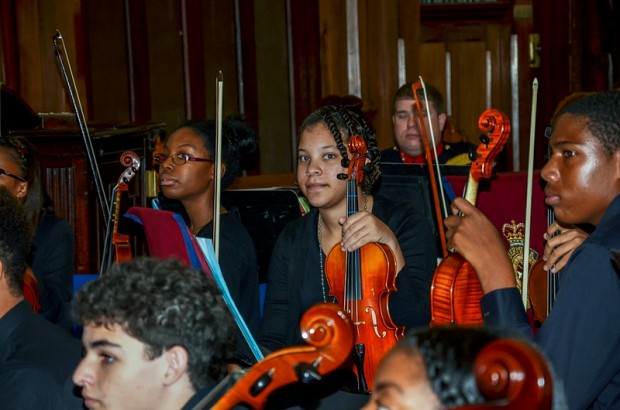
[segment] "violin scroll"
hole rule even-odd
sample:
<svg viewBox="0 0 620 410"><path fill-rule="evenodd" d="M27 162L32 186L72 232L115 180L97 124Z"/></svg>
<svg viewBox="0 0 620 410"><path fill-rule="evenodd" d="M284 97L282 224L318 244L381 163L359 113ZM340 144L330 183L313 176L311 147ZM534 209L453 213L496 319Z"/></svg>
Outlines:
<svg viewBox="0 0 620 410"><path fill-rule="evenodd" d="M367 157L368 151L366 144L362 136L356 135L352 135L349 140L348 144L348 148L352 156L352 157L348 165L348 179L354 179L360 182L363 178L363 172Z"/></svg>
<svg viewBox="0 0 620 410"><path fill-rule="evenodd" d="M119 176L118 182L119 186L124 185L126 186L140 168L140 158L135 152L131 151L126 151L121 154L120 161L121 164L126 167L125 171Z"/></svg>
<svg viewBox="0 0 620 410"><path fill-rule="evenodd" d="M118 232L118 222L120 214L120 205L121 193L128 191L128 184L135 175L140 166L140 158L134 151L126 151L121 154L120 163L127 168L121 174L118 180L117 186L114 188L115 192L113 207L114 212L112 216L112 244L114 248L114 261L117 263L131 260L132 256L128 235L123 235Z"/></svg>
<svg viewBox="0 0 620 410"><path fill-rule="evenodd" d="M488 109L481 114L478 123L479 129L488 134L481 138L481 143L477 148L475 157L471 165L471 177L477 182L484 178L487 179L492 176L492 170L496 159L509 138L511 127L509 118L503 113L496 109Z"/></svg>

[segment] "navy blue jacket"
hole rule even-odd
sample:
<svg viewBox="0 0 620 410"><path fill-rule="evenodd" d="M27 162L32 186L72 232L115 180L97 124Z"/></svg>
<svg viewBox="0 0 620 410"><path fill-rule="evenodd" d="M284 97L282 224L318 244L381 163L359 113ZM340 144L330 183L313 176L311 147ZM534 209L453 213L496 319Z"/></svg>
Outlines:
<svg viewBox="0 0 620 410"><path fill-rule="evenodd" d="M620 249L620 195L614 199L598 226L585 242L575 250L568 263L561 273L558 292L551 312L534 338L552 364L556 374L563 383L570 409L620 409L620 274L612 262L611 249ZM486 324L511 326L531 335L519 292L515 289L499 289L486 295L482 298L482 308Z"/></svg>
<svg viewBox="0 0 620 410"><path fill-rule="evenodd" d="M71 377L80 360L82 347L80 341L34 312L28 302L22 301L0 319L0 396L2 409L44 409L57 410L83 409L81 396L74 389Z"/></svg>

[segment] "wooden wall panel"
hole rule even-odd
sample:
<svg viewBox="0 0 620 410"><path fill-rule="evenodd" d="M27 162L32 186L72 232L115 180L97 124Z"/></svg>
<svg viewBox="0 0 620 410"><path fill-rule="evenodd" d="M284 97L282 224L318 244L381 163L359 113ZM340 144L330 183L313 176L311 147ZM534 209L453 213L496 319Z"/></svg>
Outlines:
<svg viewBox="0 0 620 410"><path fill-rule="evenodd" d="M452 81L453 113L451 119L453 126L467 137L470 142L478 144L478 137L480 133L477 126L477 122L480 115L486 108L485 94L486 84L485 70L486 44L481 41L450 42L448 49L451 55L452 67Z"/></svg>
<svg viewBox="0 0 620 410"><path fill-rule="evenodd" d="M57 28L62 32L68 55L71 61L79 91L84 91L89 66L85 60L85 55L80 53L77 46L79 42L78 37L82 35L80 31L82 20L80 4L80 0L61 0L54 2L43 2L35 0L25 0L14 3L15 11L15 37L18 48L15 55L19 62L17 66L19 79L16 91L25 100L38 112L53 112L67 111L70 106L65 96L64 85L58 70L52 42L52 38ZM83 101L82 105L87 111L88 101Z"/></svg>
<svg viewBox="0 0 620 410"><path fill-rule="evenodd" d="M181 16L181 2L173 0L145 1L145 8L147 59L136 64L136 75L142 72L147 76L148 92L150 96L150 120L163 121L168 125L168 132L172 132L176 127L186 119L186 92L183 81L184 77L183 40L184 34ZM205 90L196 89L192 92L204 94ZM141 98L138 94L135 105L141 104ZM194 113L199 117L204 117L204 113Z"/></svg>
<svg viewBox="0 0 620 410"><path fill-rule="evenodd" d="M202 56L204 63L204 83L207 87L203 90L195 90L199 92L203 92L206 103L206 111L203 115L209 118L215 118L215 82L218 72L222 71L224 78L223 109L225 115L239 113L237 65L237 52L235 30L235 17L234 2L229 0L203 1L203 18L202 22L204 34Z"/></svg>
<svg viewBox="0 0 620 410"><path fill-rule="evenodd" d="M426 83L434 85L444 96L447 100L447 92L446 53L447 50L445 42L426 42L421 44L417 67L419 67L416 75L410 78L410 81L417 81L420 75ZM447 101L446 102L446 110L447 108Z"/></svg>
<svg viewBox="0 0 620 410"><path fill-rule="evenodd" d="M304 118L316 108L321 98L321 52L319 30L319 4L314 0L301 1L297 0L289 0L291 19L289 23L292 36L292 56L290 56L293 68L294 99L293 103L295 108L294 127L296 133Z"/></svg>
<svg viewBox="0 0 620 410"><path fill-rule="evenodd" d="M420 20L420 0L398 0L398 37L404 39L405 50L406 81L411 81L419 76L420 68L419 64L422 60L419 58L421 45L420 36L421 29Z"/></svg>
<svg viewBox="0 0 620 410"><path fill-rule="evenodd" d="M135 118L135 113L131 106L130 73L128 57L128 41L126 25L125 0L108 0L104 6L98 2L86 2L84 11L87 21L99 21L97 25L87 25L87 31L90 54L91 78L91 105L92 118L101 121L129 120Z"/></svg>
<svg viewBox="0 0 620 410"><path fill-rule="evenodd" d="M292 142L295 136L291 135L290 108L288 50L286 31L286 11L285 4L278 0L260 0L255 2L256 30L256 52L257 103L259 109L259 128L261 172L266 173L277 173L290 172L293 168L294 157L292 151Z"/></svg>
<svg viewBox="0 0 620 410"><path fill-rule="evenodd" d="M319 26L321 53L321 77L322 81L321 88L322 96L333 95L348 95L347 54L346 11L346 1L319 0L319 9L320 17Z"/></svg>
<svg viewBox="0 0 620 410"><path fill-rule="evenodd" d="M393 0L378 2L374 0L367 0L361 9L359 22L360 30L360 50L362 89L362 97L365 109L372 115L372 120L377 136L377 141L380 148L387 148L393 145L393 130L391 118L392 110L392 97L398 86L398 65L397 54L398 24L398 0Z"/></svg>

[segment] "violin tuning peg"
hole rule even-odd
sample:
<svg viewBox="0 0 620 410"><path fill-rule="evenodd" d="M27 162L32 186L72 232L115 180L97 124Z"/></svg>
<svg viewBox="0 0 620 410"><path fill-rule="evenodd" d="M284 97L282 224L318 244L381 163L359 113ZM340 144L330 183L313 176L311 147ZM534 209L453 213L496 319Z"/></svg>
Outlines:
<svg viewBox="0 0 620 410"><path fill-rule="evenodd" d="M481 142L486 145L489 144L490 141L488 136L483 134L481 134L479 139L480 139Z"/></svg>

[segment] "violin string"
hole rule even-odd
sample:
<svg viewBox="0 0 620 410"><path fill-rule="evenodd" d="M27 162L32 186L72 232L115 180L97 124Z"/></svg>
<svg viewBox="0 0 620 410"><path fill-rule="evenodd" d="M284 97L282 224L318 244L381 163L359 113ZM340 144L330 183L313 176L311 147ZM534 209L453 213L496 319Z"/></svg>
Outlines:
<svg viewBox="0 0 620 410"><path fill-rule="evenodd" d="M325 285L325 271L323 257L322 234L323 222L321 214L319 212L318 221L317 233L319 248L320 274L323 303L327 301L327 293ZM366 194L364 194L364 211L368 211L368 198Z"/></svg>

